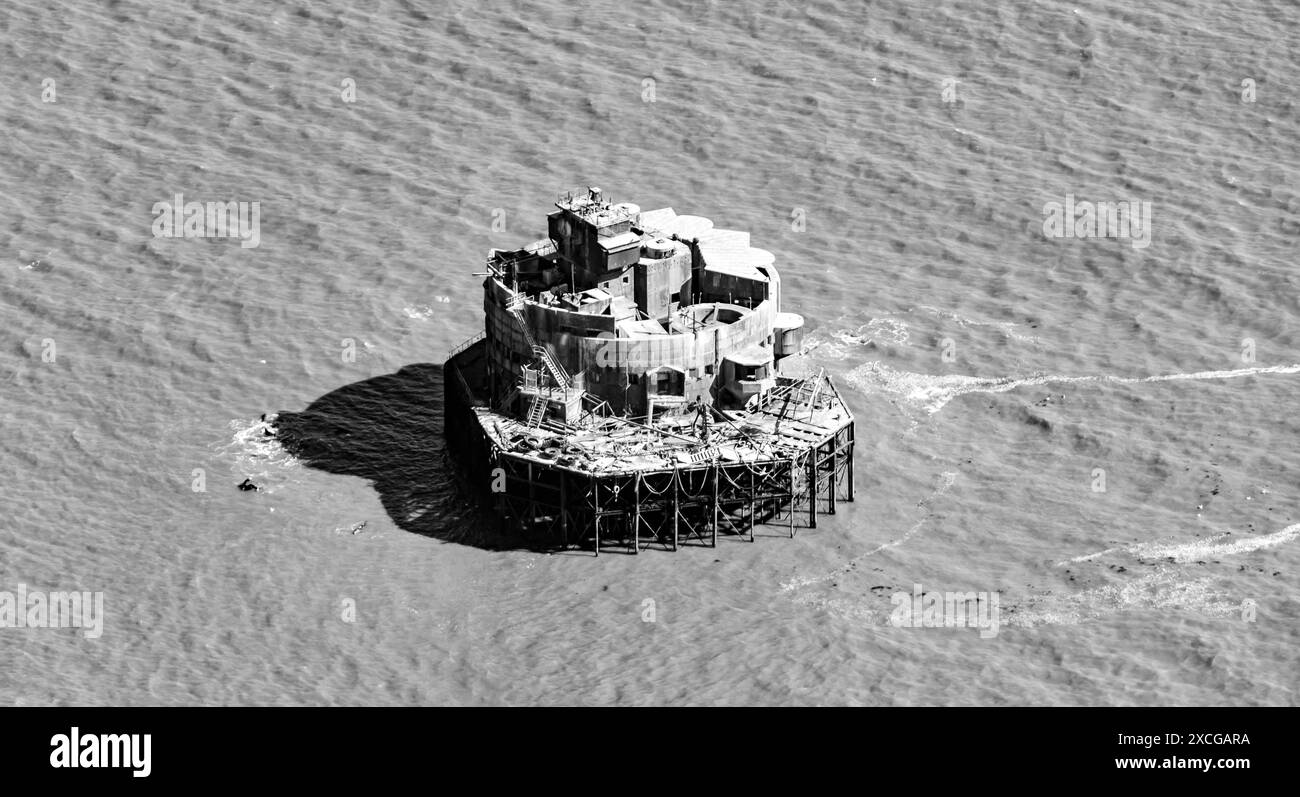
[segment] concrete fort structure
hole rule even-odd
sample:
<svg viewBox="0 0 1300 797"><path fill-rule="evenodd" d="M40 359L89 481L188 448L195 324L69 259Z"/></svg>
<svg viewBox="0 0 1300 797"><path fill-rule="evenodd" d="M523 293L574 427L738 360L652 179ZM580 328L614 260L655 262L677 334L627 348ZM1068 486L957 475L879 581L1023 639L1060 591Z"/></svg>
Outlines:
<svg viewBox="0 0 1300 797"><path fill-rule="evenodd" d="M491 250L484 274L485 330L454 350L447 359L447 434L468 473L488 498L500 521L546 546L626 543L634 552L653 544L676 549L685 539L715 545L719 531L752 535L757 524L815 525L818 511L833 512L836 500L852 500L853 417L825 373L797 378L780 374L781 362L801 349L805 320L781 309L781 281L771 252L751 246L749 233L715 228L710 219L612 202L595 187L561 195L548 219L548 237L516 250Z"/></svg>

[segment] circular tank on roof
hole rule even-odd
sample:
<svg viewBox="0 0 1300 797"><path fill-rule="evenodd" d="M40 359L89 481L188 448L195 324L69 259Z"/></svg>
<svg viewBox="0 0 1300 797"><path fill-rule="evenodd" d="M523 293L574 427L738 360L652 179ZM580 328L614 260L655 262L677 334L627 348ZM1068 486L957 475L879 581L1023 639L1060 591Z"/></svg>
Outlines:
<svg viewBox="0 0 1300 797"><path fill-rule="evenodd" d="M795 355L801 351L805 336L804 318L800 314L785 312L775 313L773 326L774 334L774 356L783 357Z"/></svg>
<svg viewBox="0 0 1300 797"><path fill-rule="evenodd" d="M688 215L679 215L673 223L673 229L680 238L687 240L697 237L712 229L714 225L710 219L698 216Z"/></svg>
<svg viewBox="0 0 1300 797"><path fill-rule="evenodd" d="M673 242L666 238L662 237L657 237L647 240L643 245L643 252L645 257L654 260L659 260L669 257L674 253L675 249Z"/></svg>
<svg viewBox="0 0 1300 797"><path fill-rule="evenodd" d="M631 203L618 203L613 206L614 210L625 213L632 218L632 222L639 225L641 209L638 205Z"/></svg>

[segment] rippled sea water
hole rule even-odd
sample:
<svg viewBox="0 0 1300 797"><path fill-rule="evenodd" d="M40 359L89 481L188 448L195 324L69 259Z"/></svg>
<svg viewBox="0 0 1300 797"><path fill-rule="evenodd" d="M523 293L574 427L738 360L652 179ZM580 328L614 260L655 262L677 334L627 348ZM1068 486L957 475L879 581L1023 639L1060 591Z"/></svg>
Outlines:
<svg viewBox="0 0 1300 797"><path fill-rule="evenodd" d="M1145 2L611 3L580 10L563 3L174 3L11 0L0 11L0 59L8 101L0 110L0 316L8 342L0 347L0 588L103 591L106 629L93 641L72 630L0 629L0 701L11 704L1296 704L1300 634L1300 488L1297 104L1299 10L1293 2ZM487 250L541 238L554 193L587 183L648 209L667 206L749 232L782 268L784 309L804 313L811 329L804 368L827 368L857 416L857 501L790 541L779 528L751 543L629 556L546 555L491 545L455 491L442 440L439 362L481 326L480 262ZM179 193L191 200L260 202L260 243L152 236L153 204ZM1001 632L891 627L891 593L930 589L1000 592ZM1044 237L1044 204L1066 199L1151 202L1151 242ZM306 414L316 433L313 468L261 432L263 412ZM234 489L247 476L265 491Z"/></svg>

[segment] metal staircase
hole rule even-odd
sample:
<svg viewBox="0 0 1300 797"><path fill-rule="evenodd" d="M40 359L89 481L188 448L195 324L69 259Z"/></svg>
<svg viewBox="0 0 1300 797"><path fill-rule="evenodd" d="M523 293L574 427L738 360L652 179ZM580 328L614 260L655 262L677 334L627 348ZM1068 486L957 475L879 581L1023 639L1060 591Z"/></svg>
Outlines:
<svg viewBox="0 0 1300 797"><path fill-rule="evenodd" d="M567 391L571 386L571 381L569 376L560 364L552 358L549 352L545 347L539 346L533 346L532 350L535 356L542 360L550 373L560 387Z"/></svg>
<svg viewBox="0 0 1300 797"><path fill-rule="evenodd" d="M714 457L717 453L717 448L713 446L707 446L697 450L690 455L690 460L692 464L698 464Z"/></svg>
<svg viewBox="0 0 1300 797"><path fill-rule="evenodd" d="M562 389L568 391L571 386L571 378L565 369L554 359L546 348L538 344L529 328L523 313L526 300L522 293L515 292L505 306L507 310L514 317L524 336L525 340L535 357L542 361L548 371Z"/></svg>
<svg viewBox="0 0 1300 797"><path fill-rule="evenodd" d="M541 394L537 394L534 398L529 410L527 421L528 428L537 428L544 418L547 406L547 401Z"/></svg>

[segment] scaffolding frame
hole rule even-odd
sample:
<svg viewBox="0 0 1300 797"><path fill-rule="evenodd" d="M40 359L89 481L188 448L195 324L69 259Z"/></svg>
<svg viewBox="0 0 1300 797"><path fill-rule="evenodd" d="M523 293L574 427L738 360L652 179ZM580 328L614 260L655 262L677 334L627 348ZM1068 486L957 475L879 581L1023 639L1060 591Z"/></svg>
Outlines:
<svg viewBox="0 0 1300 797"><path fill-rule="evenodd" d="M818 514L835 514L835 504L854 500L852 456L854 445L853 426L849 422L817 445L796 456L747 462L714 461L661 469L599 473L540 463L496 448L492 462L501 491L491 493L490 504L501 527L519 532L531 543L544 548L591 550L595 555L614 549L634 554L650 549L673 551L689 546L717 547L719 535L754 541L757 526L782 527L792 539L799 528L816 528Z"/></svg>
<svg viewBox="0 0 1300 797"><path fill-rule="evenodd" d="M676 551L684 547L717 547L719 536L754 541L757 527L782 528L792 539L798 529L817 527L818 514L835 514L837 503L854 501L854 421L845 406L844 419L834 428L812 427L798 418L821 402L842 402L831 380L821 377L795 381L768 393L756 404L755 411L777 417L775 428L797 440L772 448L772 455L724 458L716 445L675 432L607 414L608 405L590 399L577 426L557 427L558 431L598 430L605 425L638 430L663 444L694 443L699 459L653 467L603 469L541 461L526 451L510 450L500 444L508 417L478 414L492 409L471 390L459 364L481 355L483 344L478 340L444 363L450 378L446 380L447 435L469 464L466 475L502 530L514 531L536 549L589 550L595 555L612 550L633 554L652 549ZM718 412L718 423L739 432L736 422ZM495 437L483 424L490 422L495 428Z"/></svg>

